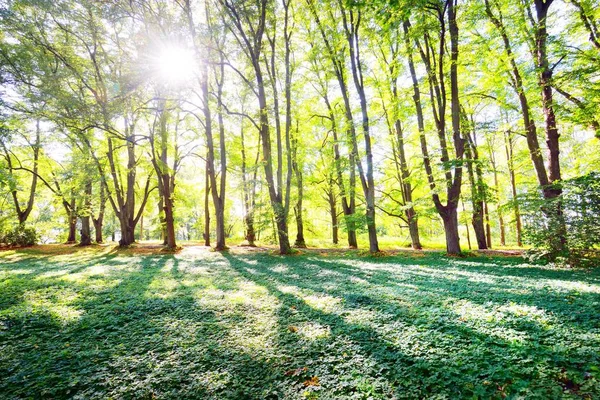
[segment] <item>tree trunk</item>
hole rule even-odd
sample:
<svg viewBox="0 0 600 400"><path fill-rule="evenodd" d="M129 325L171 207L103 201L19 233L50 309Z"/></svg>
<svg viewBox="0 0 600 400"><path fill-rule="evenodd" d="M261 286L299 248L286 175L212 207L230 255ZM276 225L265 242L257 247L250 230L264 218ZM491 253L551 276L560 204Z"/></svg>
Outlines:
<svg viewBox="0 0 600 400"><path fill-rule="evenodd" d="M165 198L165 204L164 209L166 225L166 247L169 249L175 249L177 248L175 232L174 221L173 203L172 196L168 197L170 198Z"/></svg>
<svg viewBox="0 0 600 400"><path fill-rule="evenodd" d="M557 227L554 233L556 237L551 244L553 252L564 252L567 248L567 239L566 224L562 208L562 202L559 198L562 194L562 188L555 183L561 181L561 174L559 154L559 141L560 135L557 128L554 110L552 84L553 69L549 64L547 52L547 12L553 0L534 0L537 19L537 28L535 33L536 53L536 59L539 72L539 84L541 88L542 107L545 118L545 124L546 142L548 150L548 172L549 185L542 185L543 194L545 199L555 201L555 206L545 210L546 215L555 221Z"/></svg>
<svg viewBox="0 0 600 400"><path fill-rule="evenodd" d="M473 164L475 160L474 155L473 148L469 139L469 144L466 148L465 154L467 158L467 172L471 190L472 216L471 220L477 243L479 249L487 249L487 245L484 222L484 208L482 195L479 190L479 186L475 178Z"/></svg>
<svg viewBox="0 0 600 400"><path fill-rule="evenodd" d="M342 9L341 15L347 41L350 58L350 67L359 99L362 121L362 131L364 139L364 145L367 168L365 173L359 156L356 131L353 129L354 123L352 116L349 112L351 108L349 101L347 89L343 97L348 116L348 121L351 125L352 129L350 130L352 142L352 148L358 169L366 204L366 219L369 241L369 252L374 253L379 252L376 224L375 199L375 191L372 148L370 132L370 124L362 68L362 62L360 57L359 26L361 20L360 15L360 9L355 16L353 10L349 11L349 19L347 18L346 10Z"/></svg>
<svg viewBox="0 0 600 400"><path fill-rule="evenodd" d="M458 230L458 224L457 211L455 207L448 208L442 217L446 239L446 246L448 254L456 255L461 253L459 233Z"/></svg>
<svg viewBox="0 0 600 400"><path fill-rule="evenodd" d="M164 200L164 195L162 185L158 184L158 191L159 195L157 207L158 207L158 215L160 227L161 236L160 237L163 245L166 246L167 244L167 236L166 227L165 214L164 207L165 209Z"/></svg>
<svg viewBox="0 0 600 400"><path fill-rule="evenodd" d="M329 191L327 192L329 205L329 209L331 218L332 230L332 240L333 244L338 244L338 227L336 200L333 191L333 185L330 181Z"/></svg>
<svg viewBox="0 0 600 400"><path fill-rule="evenodd" d="M486 227L486 234L487 248L490 249L492 248L491 233L491 227L490 222L488 204L486 200L484 203L485 227Z"/></svg>
<svg viewBox="0 0 600 400"><path fill-rule="evenodd" d="M503 215L500 206L500 190L498 176L498 172L495 155L495 150L491 145L488 146L490 155L490 160L492 167L494 178L494 189L498 197L498 199L496 203L497 207L498 219L499 223L500 235L500 242L501 246L506 246L506 237L504 221ZM490 233L487 235L491 237Z"/></svg>
<svg viewBox="0 0 600 400"><path fill-rule="evenodd" d="M473 249L472 248L470 234L468 220L468 218L466 218L465 224L467 241L469 250ZM466 213L466 209L464 203L465 202L461 200L463 213Z"/></svg>
<svg viewBox="0 0 600 400"><path fill-rule="evenodd" d="M454 177L451 168L445 167L444 175L446 186L447 204L443 205L436 189L436 185L425 133L424 116L421 101L419 85L412 55L413 47L410 42L409 35L410 22L406 20L403 24L405 37L405 43L408 54L408 63L413 86L413 98L417 115L420 145L423 158L423 162L433 202L444 223L446 239L446 249L448 254L460 254L460 241L458 233L457 206L460 198L462 181L462 167L459 163L454 169ZM445 42L445 27L444 6L438 6L437 11L441 29L437 63L439 72L433 69L431 58L434 50L424 52L419 41L415 41L429 77L431 104L441 148L441 161L449 166L449 154L446 137L446 124L445 119L447 98L445 90L443 61L446 47ZM456 23L455 6L454 0L446 1L451 43L450 75L452 134L456 159L462 161L465 151L465 147L460 128L460 109L458 87L458 28ZM427 47L429 42L428 35L426 32L424 37Z"/></svg>
<svg viewBox="0 0 600 400"><path fill-rule="evenodd" d="M419 232L418 225L418 220L417 215L413 207L411 207L405 211L408 222L409 233L411 238L411 245L413 249L418 250L422 249L422 245L421 245Z"/></svg>
<svg viewBox="0 0 600 400"><path fill-rule="evenodd" d="M292 149L292 169L295 175L297 188L297 200L294 208L297 230L296 241L295 239L294 247L301 248L307 248L304 237L303 210L303 177L302 170L298 164L298 156L297 152L298 148L298 127L296 127L296 133L291 141Z"/></svg>
<svg viewBox="0 0 600 400"><path fill-rule="evenodd" d="M512 141L509 132L505 132L504 138L505 140L505 148L508 166L511 187L513 208L515 220L516 228L516 239L518 247L522 247L522 226L519 205L517 197L516 178L514 168L513 150Z"/></svg>
<svg viewBox="0 0 600 400"><path fill-rule="evenodd" d="M103 243L103 231L102 233L103 225L103 220L98 218L99 219L93 219L94 230L95 234L95 240L97 244Z"/></svg>
<svg viewBox="0 0 600 400"><path fill-rule="evenodd" d="M256 236L254 226L254 212L255 196L256 174L257 165L260 152L260 143L257 152L255 165L254 180L250 183L248 182L245 140L243 120L240 123L241 149L242 163L241 167L242 171L242 183L243 195L244 209L245 239L248 246L255 247Z"/></svg>
<svg viewBox="0 0 600 400"><path fill-rule="evenodd" d="M68 237L66 242L67 244L71 244L76 242L76 231L77 219L76 215L70 215L68 219L69 226Z"/></svg>
<svg viewBox="0 0 600 400"><path fill-rule="evenodd" d="M119 218L121 233L121 238L119 241L119 245L122 247L128 246L135 243L135 223L134 225L133 220L126 217Z"/></svg>
<svg viewBox="0 0 600 400"><path fill-rule="evenodd" d="M354 147L350 145L349 158L349 172L348 187L345 185L339 149L338 134L334 110L329 100L327 90L324 90L322 95L328 109L330 122L332 127L333 138L334 160L341 200L342 207L347 234L348 248L358 248L356 232L356 226L354 218L355 210L356 163L356 155L354 151ZM329 41L324 27L313 2L309 3L310 10L318 27L324 42L327 49L327 54L332 64L340 89L344 102L344 111L347 124L346 135L351 143L356 136L352 113L348 96L346 80L344 73L344 60L340 60L337 51Z"/></svg>
<svg viewBox="0 0 600 400"><path fill-rule="evenodd" d="M204 208L204 215L205 223L203 236L204 240L204 246L210 246L210 212L209 205L210 185L208 168L207 166L205 176L205 185Z"/></svg>
<svg viewBox="0 0 600 400"><path fill-rule="evenodd" d="M96 218L92 216L92 220L94 227L95 235L95 239L96 243L103 243L103 222L105 213L106 199L106 195L104 185L100 184L100 188L99 207L98 217Z"/></svg>
<svg viewBox="0 0 600 400"><path fill-rule="evenodd" d="M83 246L91 245L91 226L90 222L91 216L91 206L92 186L92 182L88 180L85 184L84 195L84 208L80 218L81 220L82 226L80 234L80 245Z"/></svg>

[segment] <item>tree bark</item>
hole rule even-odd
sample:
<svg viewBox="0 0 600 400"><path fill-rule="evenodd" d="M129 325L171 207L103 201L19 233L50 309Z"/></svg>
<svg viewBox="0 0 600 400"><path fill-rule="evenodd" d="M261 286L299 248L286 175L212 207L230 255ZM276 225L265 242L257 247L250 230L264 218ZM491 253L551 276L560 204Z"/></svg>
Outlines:
<svg viewBox="0 0 600 400"><path fill-rule="evenodd" d="M536 51L536 61L539 74L539 85L541 89L542 107L545 118L545 126L546 142L548 150L548 185L541 185L545 199L553 200L559 198L562 193L562 189L558 183L561 179L559 140L560 136L556 123L556 117L554 112L552 82L553 70L550 66L547 53L547 11L554 0L534 0L536 12L537 24L535 35ZM563 252L568 248L567 239L566 224L561 200L555 200L555 206L544 210L549 218L555 219L557 223L556 238L551 244L554 252Z"/></svg>
<svg viewBox="0 0 600 400"><path fill-rule="evenodd" d="M80 234L80 245L83 246L91 245L92 241L91 234L91 226L90 222L91 218L91 206L92 186L92 182L88 179L85 184L84 195L84 205L83 210L80 217L82 226Z"/></svg>
<svg viewBox="0 0 600 400"><path fill-rule="evenodd" d="M101 183L99 186L100 193L99 200L99 210L97 218L92 215L92 221L94 226L95 238L96 243L103 243L103 223L105 211L106 201L106 195L104 186Z"/></svg>
<svg viewBox="0 0 600 400"><path fill-rule="evenodd" d="M509 132L505 132L504 138L505 140L505 148L508 166L511 187L513 208L515 220L516 228L516 238L518 247L522 247L522 225L517 195L516 178L514 169L513 148L512 139L510 136Z"/></svg>
<svg viewBox="0 0 600 400"><path fill-rule="evenodd" d="M288 235L286 207L283 196L282 185L276 185L273 169L272 151L269 118L270 111L268 106L263 71L261 65L262 49L269 4L268 0L260 0L257 4L257 16L254 20L256 26L249 28L245 28L243 19L236 4L228 0L219 0L232 21L231 30L239 34L240 42L244 44L246 53L254 71L255 84L255 92L258 101L259 117L258 126L262 144L263 165L268 189L269 197L276 222L276 227L279 244L279 254L291 254L291 248ZM278 148L278 157L282 156Z"/></svg>
<svg viewBox="0 0 600 400"><path fill-rule="evenodd" d="M256 235L254 225L255 186L256 184L256 173L258 160L260 153L260 143L257 152L256 161L254 165L254 178L251 183L248 182L246 152L243 119L240 123L241 149L242 163L241 167L244 208L245 239L248 246L255 247Z"/></svg>
<svg viewBox="0 0 600 400"><path fill-rule="evenodd" d="M339 149L337 127L335 121L335 115L327 94L327 89L325 89L322 94L328 109L330 119L332 126L332 131L334 138L334 159L337 175L337 181L339 186L343 213L348 239L348 244L349 248L358 248L356 232L355 209L356 166L357 162L353 144L351 145L348 158L349 162L349 177L347 189L344 182ZM346 135L349 142L353 143L356 135L353 119L352 110L349 99L345 73L345 60L340 60L337 51L329 40L318 12L313 1L308 2L311 13L317 25L326 48L328 57L333 67L344 102L344 113L347 125L346 130Z"/></svg>
<svg viewBox="0 0 600 400"><path fill-rule="evenodd" d="M304 236L303 211L303 197L304 193L302 168L298 164L298 127L296 127L296 132L291 141L292 153L292 169L295 175L297 190L297 200L294 209L297 231L296 239L293 247L302 248L307 248Z"/></svg>
<svg viewBox="0 0 600 400"><path fill-rule="evenodd" d="M467 139L467 144L465 151L467 169L467 173L471 189L472 216L471 220L477 243L478 249L482 250L488 248L486 239L484 207L484 188L479 175L475 177L475 168L481 168L473 165L478 163L478 153L474 141L470 136L469 132L465 130L465 136Z"/></svg>
<svg viewBox="0 0 600 400"><path fill-rule="evenodd" d="M333 192L333 183L330 179L329 186L327 192L327 198L329 205L329 210L331 218L332 232L332 240L333 244L338 244L339 239L338 236L338 218L336 200L335 195Z"/></svg>
<svg viewBox="0 0 600 400"><path fill-rule="evenodd" d="M76 204L74 196L71 196L71 201L67 201L63 196L62 202L64 207L67 214L68 230L68 235L66 243L69 244L76 243L76 233L77 217L77 213Z"/></svg>
<svg viewBox="0 0 600 400"><path fill-rule="evenodd" d="M371 139L370 132L370 123L362 70L362 62L360 56L359 35L359 31L361 16L360 10L357 11L349 10L347 15L341 1L338 2L342 12L342 20L347 39L350 58L350 65L355 87L358 93L362 119L362 131L364 138L365 155L367 166L366 174L363 169L358 150L357 136L355 129L351 129L352 148L356 162L359 171L359 175L365 198L366 208L366 219L369 241L369 252L374 253L379 252L376 223L375 200L375 188L373 172L373 160ZM345 105L348 111L350 110L349 100L346 95L344 98ZM353 119L349 119L349 123L354 126Z"/></svg>
<svg viewBox="0 0 600 400"><path fill-rule="evenodd" d="M487 147L489 148L490 162L492 166L493 173L494 179L494 189L498 197L496 204L497 211L498 215L499 226L500 232L500 242L501 246L506 246L506 237L504 220L502 210L500 207L500 190L498 176L498 172L496 160L495 155L495 150L497 150L492 147L492 143Z"/></svg>
<svg viewBox="0 0 600 400"><path fill-rule="evenodd" d="M421 149L423 156L425 170L432 195L432 199L438 213L442 218L445 231L447 253L455 255L460 254L460 239L458 231L458 215L457 210L461 192L462 178L462 162L465 151L465 142L461 134L459 93L458 92L458 29L455 12L456 0L447 0L445 4L448 15L448 24L450 35L450 75L452 136L457 164L452 173L449 163L449 154L446 138L446 126L445 117L447 100L444 79L445 35L446 29L443 5L439 5L436 9L441 30L437 60L433 65L430 58L433 53L427 31L424 36L427 52L424 51L418 40L416 44L428 74L432 109L437 128L441 149L441 160L444 165L444 173L446 184L446 206L442 203L439 195L436 191L436 186L425 134L424 120L420 97L420 91L412 54L412 47L408 36L410 24L407 19L404 23L405 42L408 52L408 63L413 85L413 98L417 115ZM437 72L433 67L437 62Z"/></svg>
<svg viewBox="0 0 600 400"><path fill-rule="evenodd" d="M210 246L210 216L209 199L211 187L210 185L208 165L205 171L205 184L204 207L204 234L203 232L204 244L206 246Z"/></svg>
<svg viewBox="0 0 600 400"><path fill-rule="evenodd" d="M447 209L447 210L442 217L444 227L446 234L446 246L448 254L452 254L456 255L461 253L459 233L458 232L458 226L457 209L454 207Z"/></svg>

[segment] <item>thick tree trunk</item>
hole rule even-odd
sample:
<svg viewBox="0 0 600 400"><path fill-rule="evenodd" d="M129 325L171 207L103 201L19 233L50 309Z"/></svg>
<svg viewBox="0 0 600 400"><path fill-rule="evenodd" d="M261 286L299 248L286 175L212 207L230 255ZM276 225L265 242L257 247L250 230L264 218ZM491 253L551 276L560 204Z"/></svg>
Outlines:
<svg viewBox="0 0 600 400"><path fill-rule="evenodd" d="M215 213L216 237L215 250L222 251L226 249L225 207L225 196L227 167L226 162L225 135L223 119L223 114L222 95L224 80L224 61L221 54L220 71L220 75L217 79L217 119L219 131L220 171L220 179L217 184L217 174L215 164L215 152L212 125L212 117L210 107L208 77L208 64L204 62L204 72L201 83L203 102L203 111L205 118L205 134L207 142L206 144L208 149L207 162L208 175L210 182L212 197Z"/></svg>
<svg viewBox="0 0 600 400"><path fill-rule="evenodd" d="M68 237L66 242L67 244L71 244L76 242L76 231L77 219L76 215L70 215L68 219L69 227L68 232Z"/></svg>
<svg viewBox="0 0 600 400"><path fill-rule="evenodd" d="M420 240L420 236L418 226L418 218L416 213L413 207L411 207L405 211L408 223L409 232L411 239L411 245L413 249L418 250L423 249Z"/></svg>
<svg viewBox="0 0 600 400"><path fill-rule="evenodd" d="M545 199L554 201L554 206L544 209L545 214L557 224L554 233L556 240L552 240L551 247L554 252L562 252L568 249L567 239L566 224L562 208L562 202L560 198L562 194L562 188L555 183L561 181L561 174L559 154L559 140L560 136L557 128L553 102L552 80L553 70L549 64L547 52L547 16L548 10L553 0L534 0L537 19L537 28L535 33L536 53L536 59L539 72L539 84L541 89L542 107L545 118L545 124L546 142L548 150L548 185L542 185L542 191Z"/></svg>
<svg viewBox="0 0 600 400"><path fill-rule="evenodd" d="M135 243L135 225L133 224L133 220L126 218L119 218L121 233L121 239L119 240L119 244L121 247L128 246Z"/></svg>
<svg viewBox="0 0 600 400"><path fill-rule="evenodd" d="M456 207L448 207L442 217L445 232L446 240L446 246L448 254L456 255L461 253L459 232L458 229L458 224L457 211Z"/></svg>
<svg viewBox="0 0 600 400"><path fill-rule="evenodd" d="M74 202L71 202L71 207L68 211L67 209L68 215L68 235L66 243L69 244L76 243L76 232L77 218L77 214L74 206Z"/></svg>
<svg viewBox="0 0 600 400"><path fill-rule="evenodd" d="M303 232L304 228L302 214L302 209L301 200L299 200L295 208L294 207L297 230L296 238L294 243L294 247L299 248L307 248L305 241Z"/></svg>
<svg viewBox="0 0 600 400"><path fill-rule="evenodd" d="M281 211L277 212L275 216L275 221L277 230L277 234L279 245L279 249L280 254L287 254L291 253L291 247L289 242L287 220L284 214L281 209Z"/></svg>
<svg viewBox="0 0 600 400"><path fill-rule="evenodd" d="M174 222L174 217L172 196L169 196L169 198L165 198L165 202L164 211L166 226L166 247L169 249L174 249L177 247L176 240Z"/></svg>
<svg viewBox="0 0 600 400"><path fill-rule="evenodd" d="M97 218L98 219L93 219L94 230L95 234L95 242L101 244L99 243L103 243L103 231L102 233L103 225L103 219Z"/></svg>

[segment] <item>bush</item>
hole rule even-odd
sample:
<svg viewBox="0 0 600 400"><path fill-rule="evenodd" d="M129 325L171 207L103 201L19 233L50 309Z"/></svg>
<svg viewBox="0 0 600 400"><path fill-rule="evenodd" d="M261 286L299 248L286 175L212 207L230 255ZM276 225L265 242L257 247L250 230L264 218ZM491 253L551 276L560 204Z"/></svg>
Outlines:
<svg viewBox="0 0 600 400"><path fill-rule="evenodd" d="M39 237L35 228L26 226L21 224L9 230L0 237L0 242L8 245L15 246L27 246L34 245L39 241Z"/></svg>
<svg viewBox="0 0 600 400"><path fill-rule="evenodd" d="M539 196L527 196L524 200L524 240L534 248L528 253L532 259L553 261L566 260L569 264L590 261L597 257L600 244L600 173L595 172L583 176L561 182L560 186L562 190L561 196L550 200L544 199ZM566 246L561 246L560 239L563 235L566 240ZM557 217L559 209L562 213L561 218Z"/></svg>

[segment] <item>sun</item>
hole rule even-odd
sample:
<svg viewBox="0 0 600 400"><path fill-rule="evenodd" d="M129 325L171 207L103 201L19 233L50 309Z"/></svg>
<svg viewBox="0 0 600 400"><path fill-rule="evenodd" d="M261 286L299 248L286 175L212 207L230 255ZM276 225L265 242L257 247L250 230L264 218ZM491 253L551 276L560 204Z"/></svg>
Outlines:
<svg viewBox="0 0 600 400"><path fill-rule="evenodd" d="M184 84L194 77L197 71L197 65L193 51L182 46L174 44L161 46L155 57L154 63L156 79L161 83L171 86L176 86Z"/></svg>

